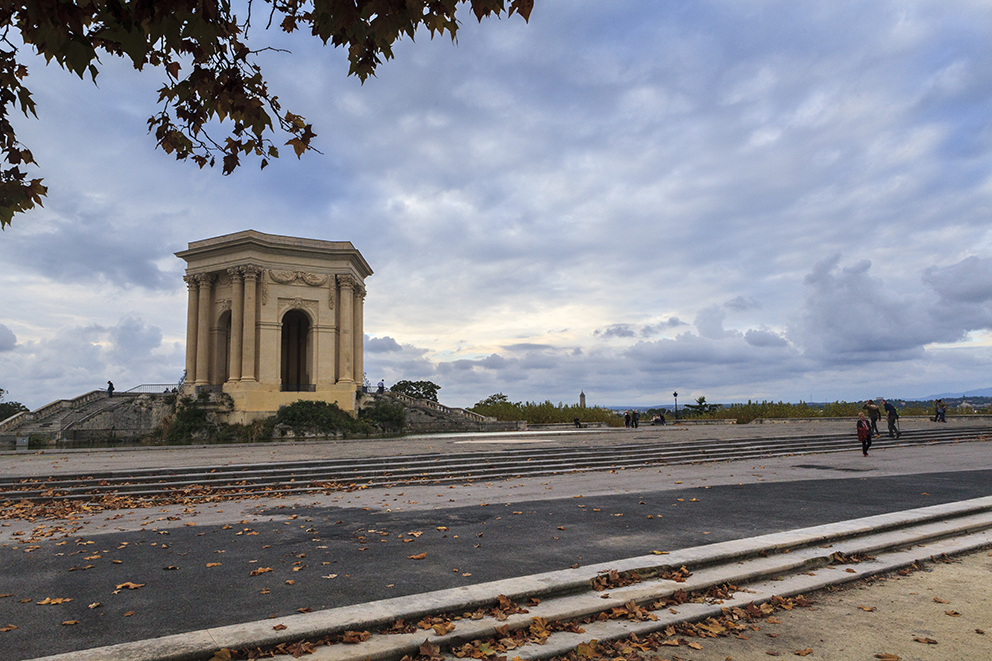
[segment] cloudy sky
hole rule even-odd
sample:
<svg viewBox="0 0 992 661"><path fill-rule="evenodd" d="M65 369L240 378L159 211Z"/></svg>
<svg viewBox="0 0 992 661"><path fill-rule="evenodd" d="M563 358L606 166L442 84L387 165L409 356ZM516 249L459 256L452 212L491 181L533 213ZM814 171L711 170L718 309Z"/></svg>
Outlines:
<svg viewBox="0 0 992 661"><path fill-rule="evenodd" d="M98 87L36 60L29 63L39 120L17 119L19 138L33 151L50 192L43 208L18 218L0 237L0 388L32 408L115 382L119 388L178 380L184 363L186 293L182 261L172 255L192 241L245 229L354 243L376 272L367 282L365 366L370 380L429 379L441 385L441 401L463 407L499 391L516 400L576 401L581 388L596 405L653 405L705 395L709 401L863 399L869 396L913 397L992 386L992 5L984 0L701 0L693 2L538 0L529 24L517 17L480 24L465 11L457 45L421 33L364 85L348 76L344 52L258 30L250 42L292 48L263 58L264 71L283 104L314 123L320 154L281 157L261 173L254 163L227 177L158 152L146 130L164 74L137 74L106 56Z"/></svg>

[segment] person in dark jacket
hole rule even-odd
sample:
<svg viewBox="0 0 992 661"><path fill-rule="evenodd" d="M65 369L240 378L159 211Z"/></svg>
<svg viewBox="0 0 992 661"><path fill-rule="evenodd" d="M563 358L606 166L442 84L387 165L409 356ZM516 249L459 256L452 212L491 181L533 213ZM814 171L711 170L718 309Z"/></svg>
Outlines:
<svg viewBox="0 0 992 661"><path fill-rule="evenodd" d="M880 410L873 400L869 399L862 408L867 411L871 431L876 436L881 436L877 426L878 419L880 418Z"/></svg>
<svg viewBox="0 0 992 661"><path fill-rule="evenodd" d="M108 380L107 384L108 384L107 388L108 398L112 398L115 390L115 388L112 382Z"/></svg>
<svg viewBox="0 0 992 661"><path fill-rule="evenodd" d="M901 436L901 432L897 427L897 421L899 417L897 410L894 406L883 399L881 400L887 419L888 433L889 437L899 438Z"/></svg>
<svg viewBox="0 0 992 661"><path fill-rule="evenodd" d="M859 412L859 419L857 422L857 435L862 447L864 457L868 457L868 449L870 448L872 435L870 425L863 412Z"/></svg>

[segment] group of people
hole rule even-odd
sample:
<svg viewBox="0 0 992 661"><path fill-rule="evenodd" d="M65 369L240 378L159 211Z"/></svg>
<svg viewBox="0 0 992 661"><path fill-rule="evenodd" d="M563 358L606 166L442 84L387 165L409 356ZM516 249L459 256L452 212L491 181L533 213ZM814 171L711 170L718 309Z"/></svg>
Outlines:
<svg viewBox="0 0 992 661"><path fill-rule="evenodd" d="M628 428L638 428L639 426L640 413L636 410L629 410L624 412L624 426Z"/></svg>
<svg viewBox="0 0 992 661"><path fill-rule="evenodd" d="M889 437L899 438L901 434L898 424L899 415L897 409L890 403L883 399L879 400L881 407L870 398L863 406L864 411L860 412L857 427L858 438L862 445L863 455L868 457L868 449L870 448L872 439L881 435L877 425L883 411L886 416ZM867 419L865 412L867 410Z"/></svg>

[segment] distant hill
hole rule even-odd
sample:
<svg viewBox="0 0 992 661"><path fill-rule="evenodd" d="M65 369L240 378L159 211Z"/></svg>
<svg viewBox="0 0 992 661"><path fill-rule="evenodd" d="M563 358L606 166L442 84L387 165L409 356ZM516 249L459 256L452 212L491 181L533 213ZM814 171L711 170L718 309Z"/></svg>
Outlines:
<svg viewBox="0 0 992 661"><path fill-rule="evenodd" d="M977 389L964 392L959 392L945 393L927 396L916 401L939 399L977 397L992 397L992 387Z"/></svg>

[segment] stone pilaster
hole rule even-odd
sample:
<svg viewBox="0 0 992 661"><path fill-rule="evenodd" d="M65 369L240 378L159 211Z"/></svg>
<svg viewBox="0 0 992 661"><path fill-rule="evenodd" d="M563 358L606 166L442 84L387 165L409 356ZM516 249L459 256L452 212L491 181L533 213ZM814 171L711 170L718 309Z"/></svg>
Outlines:
<svg viewBox="0 0 992 661"><path fill-rule="evenodd" d="M355 382L354 361L354 318L353 314L354 302L354 291L357 283L351 275L339 275L336 277L340 293L339 299L340 305L339 347L340 349L339 362L338 383L351 383Z"/></svg>
<svg viewBox="0 0 992 661"><path fill-rule="evenodd" d="M363 349L364 333L363 326L364 302L366 291L364 287L356 282L354 303L353 322L354 330L353 337L354 373L355 381L364 386L364 378Z"/></svg>
<svg viewBox="0 0 992 661"><path fill-rule="evenodd" d="M185 366L186 372L185 383L190 384L195 382L196 374L198 318L198 297L199 289L196 276L183 276L188 288L187 328L186 349L186 361Z"/></svg>
<svg viewBox="0 0 992 661"><path fill-rule="evenodd" d="M196 367L194 385L199 386L210 384L209 345L210 317L213 281L216 277L212 274L200 274L196 276L199 291L198 296Z"/></svg>
<svg viewBox="0 0 992 661"><path fill-rule="evenodd" d="M241 382L256 382L256 317L257 313L256 300L256 291L258 279L262 272L262 268L252 265L247 265L240 268L244 281L244 296L242 350L243 357L241 375Z"/></svg>
<svg viewBox="0 0 992 661"><path fill-rule="evenodd" d="M231 336L230 340L229 373L229 382L237 382L241 378L243 359L242 349L244 301L244 285L242 273L239 267L227 268L232 284Z"/></svg>

